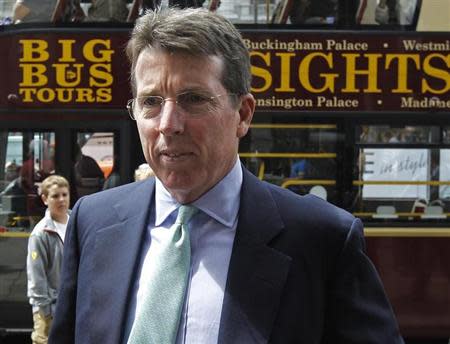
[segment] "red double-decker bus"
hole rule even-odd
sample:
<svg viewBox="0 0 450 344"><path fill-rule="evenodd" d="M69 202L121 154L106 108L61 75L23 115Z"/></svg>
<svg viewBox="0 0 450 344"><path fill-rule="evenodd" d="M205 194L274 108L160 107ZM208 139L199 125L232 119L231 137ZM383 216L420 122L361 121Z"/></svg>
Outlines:
<svg viewBox="0 0 450 344"><path fill-rule="evenodd" d="M253 80L252 91L257 101L257 109L251 129L240 145L240 160L261 179L282 186L300 194L313 193L353 213L364 221L368 254L376 265L392 303L404 337L414 343L429 343L450 338L450 29L438 20L436 12L450 13L450 1L436 1L434 10L429 1L417 1L412 22L376 25L370 19L370 2L361 1L350 22L326 17L320 22L292 24L296 19L291 2L280 4L270 23L259 24L238 23L251 55ZM26 252L28 236L34 225L43 215L44 208L38 195L39 184L48 174L57 173L66 176L71 182L72 200L108 187L133 181L135 171L144 160L134 122L128 117L125 105L131 96L129 86L129 66L123 51L132 26L125 24L84 23L80 24L28 24L0 26L0 329L3 333L27 331L32 327L31 312L26 295ZM94 158L102 171L102 175L75 178L75 165L80 152ZM270 1L263 4L263 12L248 12L257 21L277 4Z"/></svg>

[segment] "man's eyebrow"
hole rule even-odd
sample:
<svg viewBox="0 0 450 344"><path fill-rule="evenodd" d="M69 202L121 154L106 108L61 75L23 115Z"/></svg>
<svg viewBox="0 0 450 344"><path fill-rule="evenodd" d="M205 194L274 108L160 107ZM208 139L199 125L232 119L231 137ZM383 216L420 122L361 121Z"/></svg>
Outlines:
<svg viewBox="0 0 450 344"><path fill-rule="evenodd" d="M140 90L136 94L137 97L155 95L159 95L162 93L160 89L151 85L147 85Z"/></svg>
<svg viewBox="0 0 450 344"><path fill-rule="evenodd" d="M195 93L203 95L208 95L212 93L211 91L203 87L199 86L189 86L182 88L176 92L176 95L188 93ZM142 92L137 93L135 97L156 96L163 96L163 92L158 89L144 89L140 91Z"/></svg>
<svg viewBox="0 0 450 344"><path fill-rule="evenodd" d="M188 87L181 90L176 94L191 93L209 94L212 92L206 89L201 87L194 86L192 87Z"/></svg>
<svg viewBox="0 0 450 344"><path fill-rule="evenodd" d="M136 94L136 97L143 97L147 96L160 95L160 92L158 92L154 90L143 90L143 91Z"/></svg>

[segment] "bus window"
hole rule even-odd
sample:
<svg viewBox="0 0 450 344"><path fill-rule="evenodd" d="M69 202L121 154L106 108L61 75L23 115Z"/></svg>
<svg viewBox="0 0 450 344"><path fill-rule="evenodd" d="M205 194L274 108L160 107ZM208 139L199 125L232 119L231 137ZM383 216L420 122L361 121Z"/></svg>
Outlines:
<svg viewBox="0 0 450 344"><path fill-rule="evenodd" d="M442 139L444 144L450 144L450 127L444 127L442 131L443 137Z"/></svg>
<svg viewBox="0 0 450 344"><path fill-rule="evenodd" d="M356 23L364 25L386 25L391 24L402 25L402 26L414 24L417 20L419 9L417 0L361 0L356 14Z"/></svg>
<svg viewBox="0 0 450 344"><path fill-rule="evenodd" d="M0 25L3 25L12 24L13 13L13 9L15 2L15 0L0 0Z"/></svg>
<svg viewBox="0 0 450 344"><path fill-rule="evenodd" d="M357 142L363 144L404 144L423 143L423 144L436 142L439 134L439 127L425 126L407 126L397 127L385 125L364 125L359 128L360 133L357 138Z"/></svg>
<svg viewBox="0 0 450 344"><path fill-rule="evenodd" d="M440 0L426 1L422 0L421 5L420 13L418 18L417 27L417 31L450 31L450 20L449 16L450 10L450 2L447 0Z"/></svg>
<svg viewBox="0 0 450 344"><path fill-rule="evenodd" d="M26 231L30 231L35 223L43 216L45 208L38 194L39 186L43 179L54 173L55 167L54 155L55 143L55 134L52 132L34 132L28 131L24 132L4 131L1 134L2 145L6 148L1 156L0 165L1 170L0 199L1 212L0 225L3 230Z"/></svg>
<svg viewBox="0 0 450 344"><path fill-rule="evenodd" d="M450 201L450 183L447 182L450 180L450 149L439 149L439 163L438 176L438 180L441 184L439 186L439 198L446 201Z"/></svg>
<svg viewBox="0 0 450 344"><path fill-rule="evenodd" d="M367 183L362 185L362 195L363 199L371 199L375 198L400 200L405 199L429 198L429 190L425 184L414 184L414 182L424 182L428 180L430 168L429 164L430 158L430 152L426 149L403 149L387 148L378 149L366 148L359 151L364 157L364 162L362 174L362 182L380 182L375 184ZM410 181L412 184L404 184L403 181ZM385 184L380 183L385 182Z"/></svg>
<svg viewBox="0 0 450 344"><path fill-rule="evenodd" d="M292 5L291 10L289 14L289 19L292 24L313 25L325 25L336 24L338 15L337 13L339 4L335 0L309 1L301 0L299 1L292 1Z"/></svg>
<svg viewBox="0 0 450 344"><path fill-rule="evenodd" d="M356 129L359 133L357 141L357 174L354 179L353 183L355 191L354 213L370 221L374 219L394 219L400 221L445 220L447 216L447 201L450 196L450 149L443 148L446 138L446 130L441 130L440 126L408 126L398 127L386 125L363 125Z"/></svg>
<svg viewBox="0 0 450 344"><path fill-rule="evenodd" d="M289 123L281 124L269 124L257 123L250 126L250 131L241 143L240 156L245 165L256 175L261 179L274 183L300 194L307 194L315 186L320 186L326 189L327 198L331 203L335 201L337 155L338 139L336 124L293 124Z"/></svg>

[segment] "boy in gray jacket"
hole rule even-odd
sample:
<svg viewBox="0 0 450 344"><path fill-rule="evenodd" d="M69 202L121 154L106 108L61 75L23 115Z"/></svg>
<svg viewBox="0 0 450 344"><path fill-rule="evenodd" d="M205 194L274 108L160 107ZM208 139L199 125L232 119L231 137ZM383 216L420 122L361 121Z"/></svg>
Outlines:
<svg viewBox="0 0 450 344"><path fill-rule="evenodd" d="M69 205L70 201L69 184L64 177L56 175L52 175L43 180L41 187L41 197L47 208L44 218L36 224L30 236L28 243L27 268L28 290L27 295L32 306L34 327L31 337L33 344L46 344L48 340L48 335L52 320L55 306L60 279L60 273L63 251L63 245L67 223L69 218Z"/></svg>

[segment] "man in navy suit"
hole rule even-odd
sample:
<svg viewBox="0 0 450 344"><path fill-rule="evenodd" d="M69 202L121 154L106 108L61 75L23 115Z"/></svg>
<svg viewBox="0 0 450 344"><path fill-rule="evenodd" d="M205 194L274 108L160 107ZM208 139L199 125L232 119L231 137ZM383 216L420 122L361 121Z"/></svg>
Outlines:
<svg viewBox="0 0 450 344"><path fill-rule="evenodd" d="M257 179L241 166L238 157L238 141L248 132L256 103L250 92L251 79L249 54L238 31L223 17L202 9L170 9L147 13L137 21L127 50L132 66L131 80L134 97L128 104L131 116L136 120L144 154L156 177L81 198L73 209L66 239L61 289L49 343L109 344L128 343L134 324L139 321L146 288L153 283L148 271L155 262L152 257L174 222L180 205L192 205L199 210L189 223L190 251L190 267L178 322L174 327L175 336L167 343L295 343L390 344L403 343L393 313L373 264L365 254L362 223L350 214L314 196L303 197ZM156 321L166 325L166 314L162 312ZM167 300L155 297L163 308Z"/></svg>

